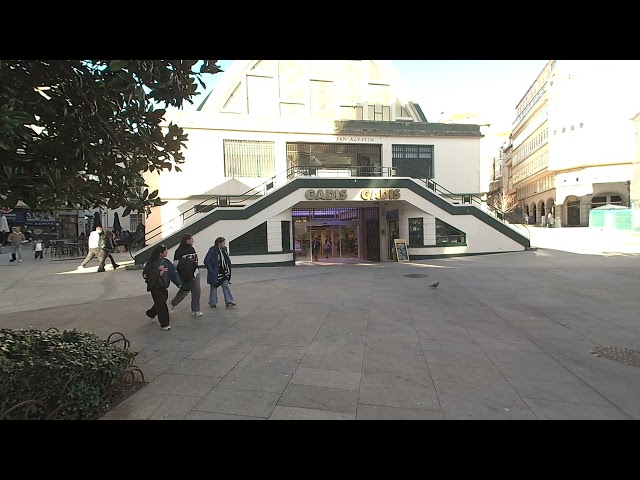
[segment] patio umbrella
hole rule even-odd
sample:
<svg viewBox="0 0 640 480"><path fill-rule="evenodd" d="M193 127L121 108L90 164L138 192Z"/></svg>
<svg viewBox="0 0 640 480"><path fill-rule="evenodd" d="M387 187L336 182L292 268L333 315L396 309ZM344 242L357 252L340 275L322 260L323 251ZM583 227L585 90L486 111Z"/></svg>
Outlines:
<svg viewBox="0 0 640 480"><path fill-rule="evenodd" d="M99 211L96 211L94 214L94 226L93 224L94 231L98 226L102 227L102 225L101 216Z"/></svg>
<svg viewBox="0 0 640 480"><path fill-rule="evenodd" d="M113 226L113 231L120 231L122 230L121 225L119 218L119 216L117 212L114 213Z"/></svg>

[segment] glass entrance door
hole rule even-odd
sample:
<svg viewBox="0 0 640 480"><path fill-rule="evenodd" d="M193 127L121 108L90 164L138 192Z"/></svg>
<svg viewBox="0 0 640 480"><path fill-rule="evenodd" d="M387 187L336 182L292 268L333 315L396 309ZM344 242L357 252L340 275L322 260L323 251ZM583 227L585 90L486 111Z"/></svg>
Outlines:
<svg viewBox="0 0 640 480"><path fill-rule="evenodd" d="M358 259L358 230L357 225L346 225L339 227L339 248L340 258L347 258Z"/></svg>
<svg viewBox="0 0 640 480"><path fill-rule="evenodd" d="M305 223L294 223L294 243L295 259L299 261L315 261L316 253L319 261L329 261L339 259L359 259L358 240L358 227L357 223L342 224L335 225L312 225ZM321 248L316 252L313 251L313 244L315 239L319 242Z"/></svg>

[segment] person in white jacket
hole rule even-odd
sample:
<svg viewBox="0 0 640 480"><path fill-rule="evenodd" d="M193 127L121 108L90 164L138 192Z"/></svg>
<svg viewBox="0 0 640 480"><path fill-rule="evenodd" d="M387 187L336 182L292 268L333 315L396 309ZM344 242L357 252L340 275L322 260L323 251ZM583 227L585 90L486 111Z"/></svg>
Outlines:
<svg viewBox="0 0 640 480"><path fill-rule="evenodd" d="M1 215L0 218L0 253L2 253L2 248L5 243L8 236L10 230L9 228L8 221L5 215Z"/></svg>
<svg viewBox="0 0 640 480"><path fill-rule="evenodd" d="M102 248L102 238L101 240L102 227L98 226L95 230L90 233L88 240L88 252L86 257L78 267L78 270L82 270L85 266L94 256L98 258L100 265L104 265L104 257L105 253ZM104 266L102 270L104 272Z"/></svg>

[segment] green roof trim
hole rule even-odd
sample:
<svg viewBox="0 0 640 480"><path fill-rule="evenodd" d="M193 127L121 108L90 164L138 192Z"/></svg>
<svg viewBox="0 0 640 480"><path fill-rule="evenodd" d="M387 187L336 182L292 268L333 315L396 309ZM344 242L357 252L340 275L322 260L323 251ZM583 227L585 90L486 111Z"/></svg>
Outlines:
<svg viewBox="0 0 640 480"><path fill-rule="evenodd" d="M325 178L303 177L295 179L278 189L261 198L244 209L232 209L226 210L216 209L194 222L183 227L177 231L139 252L134 258L136 264L141 264L147 261L153 246L163 242L169 249L179 244L182 235L186 230L194 235L221 220L245 220L255 215L268 206L273 204L300 189L347 188L405 188L410 190L451 215L472 215L527 249L531 241L503 223L475 206L467 205L453 205L424 187L407 178Z"/></svg>

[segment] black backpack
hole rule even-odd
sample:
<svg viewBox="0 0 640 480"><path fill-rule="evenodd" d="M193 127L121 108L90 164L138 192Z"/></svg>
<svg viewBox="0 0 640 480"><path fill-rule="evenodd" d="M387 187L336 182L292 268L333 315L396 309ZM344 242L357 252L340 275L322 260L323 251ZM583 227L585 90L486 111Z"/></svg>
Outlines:
<svg viewBox="0 0 640 480"><path fill-rule="evenodd" d="M182 283L181 290L190 290L190 286L193 279L195 271L198 267L194 258L190 256L185 256L179 259L176 269Z"/></svg>
<svg viewBox="0 0 640 480"><path fill-rule="evenodd" d="M155 289L166 289L160 270L159 266L154 269L152 265L146 264L143 270L142 275L146 283L150 288Z"/></svg>

